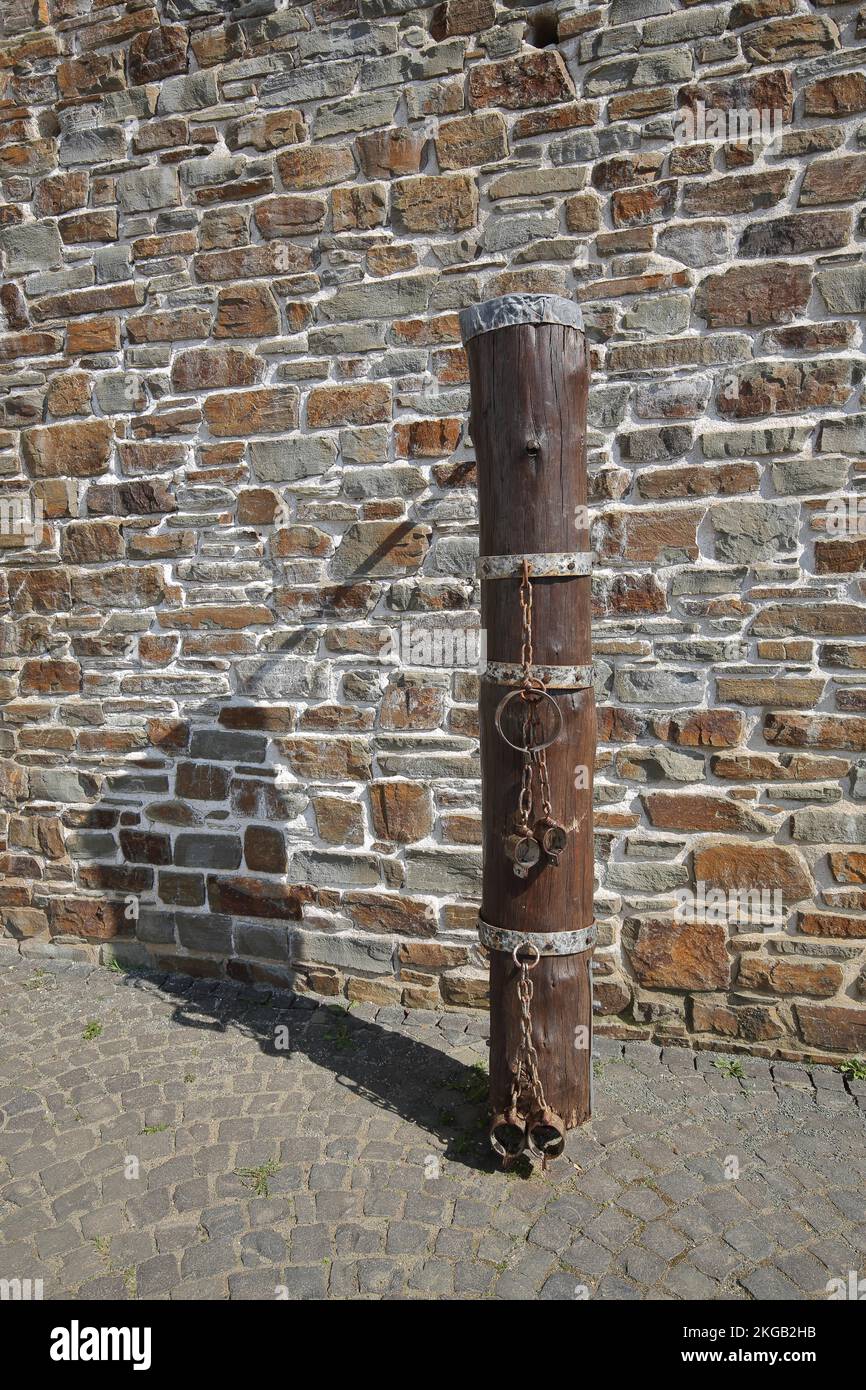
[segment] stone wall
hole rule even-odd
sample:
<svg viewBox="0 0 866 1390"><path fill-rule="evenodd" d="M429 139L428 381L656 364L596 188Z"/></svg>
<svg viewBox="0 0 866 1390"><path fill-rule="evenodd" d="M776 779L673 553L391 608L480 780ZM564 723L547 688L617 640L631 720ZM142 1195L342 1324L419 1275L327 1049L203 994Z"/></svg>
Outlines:
<svg viewBox="0 0 866 1390"><path fill-rule="evenodd" d="M593 350L590 451L598 565L594 582L600 730L597 823L599 1015L609 1030L792 1054L866 1052L866 593L866 421L863 374L866 11L800 0L699 4L652 0L525 8L468 0L417 10L403 0L319 0L305 6L225 0L5 0L0 85L3 574L0 915L9 949L82 953L400 1005L453 1008L483 1001L484 969L472 932L479 880L474 477L457 309L505 291L554 291L582 302Z"/></svg>

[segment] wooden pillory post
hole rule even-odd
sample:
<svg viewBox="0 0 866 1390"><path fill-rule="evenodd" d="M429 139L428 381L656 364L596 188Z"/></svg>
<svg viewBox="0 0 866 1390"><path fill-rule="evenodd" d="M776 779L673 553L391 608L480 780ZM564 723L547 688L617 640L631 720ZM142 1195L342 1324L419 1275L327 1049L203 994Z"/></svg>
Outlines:
<svg viewBox="0 0 866 1390"><path fill-rule="evenodd" d="M588 355L579 306L555 295L507 295L464 310L460 316L471 382L471 431L476 451L480 517L480 572L487 665L481 680L480 709L482 773L483 889L478 934L490 951L491 1017L490 1069L491 1143L507 1164L525 1149L544 1160L563 1152L566 1131L588 1120L591 1110L593 894L594 878L592 788L596 733L590 634L590 568L586 460Z"/></svg>

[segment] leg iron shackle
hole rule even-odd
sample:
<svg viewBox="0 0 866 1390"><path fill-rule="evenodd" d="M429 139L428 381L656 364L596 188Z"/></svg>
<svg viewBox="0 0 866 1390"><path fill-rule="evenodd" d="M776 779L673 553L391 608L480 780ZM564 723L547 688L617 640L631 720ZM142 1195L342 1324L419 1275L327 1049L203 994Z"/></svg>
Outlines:
<svg viewBox="0 0 866 1390"><path fill-rule="evenodd" d="M509 1105L492 1117L489 1131L491 1146L508 1167L524 1150L545 1163L562 1154L565 1145L566 1129L563 1120L547 1102L538 1069L538 1056L532 1034L532 1003L533 991L531 973L543 955L567 955L583 953L594 946L596 938L596 923L577 930L524 933L494 927L479 916L478 926L481 943L490 949L510 952L518 974L518 991L520 1002L520 1039Z"/></svg>

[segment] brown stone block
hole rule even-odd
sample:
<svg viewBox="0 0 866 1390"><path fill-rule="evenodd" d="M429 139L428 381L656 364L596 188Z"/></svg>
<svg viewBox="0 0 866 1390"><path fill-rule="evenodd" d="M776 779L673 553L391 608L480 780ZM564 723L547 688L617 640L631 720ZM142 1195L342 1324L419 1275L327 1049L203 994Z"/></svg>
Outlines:
<svg viewBox="0 0 866 1390"><path fill-rule="evenodd" d="M480 1008L489 1009L489 978L485 975L462 973L454 973L441 976L440 986L444 1000L449 1004L459 1009Z"/></svg>
<svg viewBox="0 0 866 1390"><path fill-rule="evenodd" d="M118 936L130 934L130 922L125 919L125 903L95 898L77 898L51 899L48 908L51 936L68 936L97 941L111 939Z"/></svg>
<svg viewBox="0 0 866 1390"><path fill-rule="evenodd" d="M204 406L204 416L212 433L219 437L246 436L251 434L287 432L297 427L299 394L295 386L263 388L207 397Z"/></svg>
<svg viewBox="0 0 866 1390"><path fill-rule="evenodd" d="M750 1042L772 1041L783 1036L784 1030L773 1007L755 1004L734 1006L721 1001L698 996L692 1000L691 1023L693 1030L698 1033L713 1033Z"/></svg>
<svg viewBox="0 0 866 1390"><path fill-rule="evenodd" d="M62 338L59 333L43 332L22 332L3 336L0 340L0 362L13 362L17 359L23 357L49 356L62 351Z"/></svg>
<svg viewBox="0 0 866 1390"><path fill-rule="evenodd" d="M391 215L394 226L405 232L452 232L473 227L477 219L478 209L478 192L476 182L473 176L462 174L423 175L424 176L400 180L393 185L391 197Z"/></svg>
<svg viewBox="0 0 866 1390"><path fill-rule="evenodd" d="M364 844L364 822L362 808L356 801L324 793L316 795L312 798L319 835L327 844L348 846Z"/></svg>
<svg viewBox="0 0 866 1390"><path fill-rule="evenodd" d="M463 425L460 418L439 418L396 422L394 429L397 457L414 458L443 458L454 452L460 441Z"/></svg>
<svg viewBox="0 0 866 1390"><path fill-rule="evenodd" d="M353 179L356 172L355 159L349 146L321 145L289 150L277 157L277 165L284 187L292 189L316 189Z"/></svg>
<svg viewBox="0 0 866 1390"><path fill-rule="evenodd" d="M860 71L833 74L817 80L805 87L803 113L809 116L822 116L843 117L866 111L866 74Z"/></svg>
<svg viewBox="0 0 866 1390"><path fill-rule="evenodd" d="M76 315L91 315L114 310L139 307L144 302L146 291L142 285L130 283L104 286L42 297L31 304L31 317L40 322L53 319L65 320Z"/></svg>
<svg viewBox="0 0 866 1390"><path fill-rule="evenodd" d="M148 535L141 534L131 531L127 537L127 553L130 559L175 559L194 555L196 535L194 531L181 531Z"/></svg>
<svg viewBox="0 0 866 1390"><path fill-rule="evenodd" d="M814 884L806 863L798 851L781 845L731 841L698 847L694 854L694 875L696 881L705 883L708 889L734 890L746 892L769 890L782 892L784 902L794 902L813 896Z"/></svg>
<svg viewBox="0 0 866 1390"><path fill-rule="evenodd" d="M153 606L162 601L165 595L165 586L161 566L142 565L98 571L71 571L71 589L73 605L78 603L100 608L127 608L136 609Z"/></svg>
<svg viewBox="0 0 866 1390"><path fill-rule="evenodd" d="M254 220L263 237L270 238L308 235L322 229L324 224L328 206L323 199L310 196L286 194L259 202L254 209Z"/></svg>
<svg viewBox="0 0 866 1390"><path fill-rule="evenodd" d="M287 855L285 837L282 831L274 827L264 826L247 826L244 835L244 859L248 870L277 874L285 873L287 864Z"/></svg>
<svg viewBox="0 0 866 1390"><path fill-rule="evenodd" d="M360 135L356 143L362 168L368 179L386 179L414 174L420 171L422 154L428 138L423 132L406 127L396 127Z"/></svg>
<svg viewBox="0 0 866 1390"><path fill-rule="evenodd" d="M96 484L89 487L85 497L85 502L88 512L94 515L104 514L122 516L159 515L176 512L177 504L167 484L160 479L143 478L115 484Z"/></svg>
<svg viewBox="0 0 866 1390"><path fill-rule="evenodd" d="M92 242L112 242L117 240L118 228L116 211L112 209L99 209L85 212L77 213L61 218L57 224L63 243L69 245Z"/></svg>
<svg viewBox="0 0 866 1390"><path fill-rule="evenodd" d="M695 310L712 327L753 326L783 323L806 309L811 293L811 266L781 262L759 266L734 266L721 273L708 275L698 287L695 298Z"/></svg>
<svg viewBox="0 0 866 1390"><path fill-rule="evenodd" d="M671 88L658 88L620 94L610 98L607 109L609 122L644 119L653 115L673 110L674 106L674 93Z"/></svg>
<svg viewBox="0 0 866 1390"><path fill-rule="evenodd" d="M368 184L351 187L334 189L331 196L333 231L364 230L383 225L387 219L387 193L385 184Z"/></svg>
<svg viewBox="0 0 866 1390"><path fill-rule="evenodd" d="M495 7L494 0L444 0L433 12L430 27L431 36L438 42L453 35L469 35L478 33L492 26L495 21Z"/></svg>
<svg viewBox="0 0 866 1390"><path fill-rule="evenodd" d="M52 615L69 609L71 601L69 572L59 568L7 570L9 600L13 613L20 614L45 613Z"/></svg>
<svg viewBox="0 0 866 1390"><path fill-rule="evenodd" d="M831 939L866 939L866 916L857 916L828 912L808 911L798 914L798 930L807 936ZM852 855L831 853L828 857L836 879L842 881L866 882L866 855L861 853ZM862 865L862 877L842 877L848 870L842 868L841 873L837 873L833 861L847 860L852 858L859 859Z"/></svg>
<svg viewBox="0 0 866 1390"><path fill-rule="evenodd" d="M57 67L57 83L62 96L68 98L88 96L92 97L123 90L125 85L123 71L123 54L119 52L89 54L86 58L74 58L63 61Z"/></svg>
<svg viewBox="0 0 866 1390"><path fill-rule="evenodd" d="M280 749L286 756L295 775L302 781L331 781L338 780L367 781L371 778L372 764L371 753L367 742L361 739L336 737L330 738L296 737L280 741Z"/></svg>
<svg viewBox="0 0 866 1390"><path fill-rule="evenodd" d="M430 528L403 521L396 524L389 521L356 522L344 535L333 562L334 574L343 577L365 575L378 578L399 576L417 571L422 565L428 549Z"/></svg>
<svg viewBox="0 0 866 1390"><path fill-rule="evenodd" d="M89 181L87 172L82 170L56 174L41 180L37 185L33 195L32 207L35 217L57 216L83 206L86 202Z"/></svg>
<svg viewBox="0 0 866 1390"><path fill-rule="evenodd" d="M615 191L611 199L611 213L614 226L619 228L641 226L669 219L672 215L677 194L677 181L665 181L646 188L624 189Z"/></svg>
<svg viewBox="0 0 866 1390"><path fill-rule="evenodd" d="M577 233L590 233L597 230L601 225L601 205L598 199L590 193L581 193L565 200L566 227L569 231Z"/></svg>
<svg viewBox="0 0 866 1390"><path fill-rule="evenodd" d="M793 995L804 994L808 996L826 998L835 994L842 984L842 970L837 964L829 962L799 962L788 960L774 960L745 952L741 957L736 983L738 989L765 991L780 995Z"/></svg>
<svg viewBox="0 0 866 1390"><path fill-rule="evenodd" d="M287 885L244 877L219 877L209 876L207 882L209 906L213 912L289 921L301 921L303 905L316 901L316 892L314 888L301 885Z"/></svg>
<svg viewBox="0 0 866 1390"><path fill-rule="evenodd" d="M263 115L243 118L229 124L225 141L231 150L250 146L262 152L303 141L306 137L307 131L301 110L289 110L270 112Z"/></svg>
<svg viewBox="0 0 866 1390"><path fill-rule="evenodd" d="M123 856L128 862L156 865L165 865L172 863L171 844L169 836L165 834L127 829L122 829L120 833L120 843Z"/></svg>
<svg viewBox="0 0 866 1390"><path fill-rule="evenodd" d="M749 807L727 796L698 793L657 791L641 797L651 824L657 828L702 832L746 832L765 828Z"/></svg>
<svg viewBox="0 0 866 1390"><path fill-rule="evenodd" d="M687 184L683 191L682 209L685 215L750 213L774 206L784 197L792 181L794 173L793 169L775 169L756 173L735 175Z"/></svg>
<svg viewBox="0 0 866 1390"><path fill-rule="evenodd" d="M124 542L119 523L111 521L72 521L61 533L61 556L67 562L74 565L94 564L123 558L124 553Z"/></svg>
<svg viewBox="0 0 866 1390"><path fill-rule="evenodd" d="M703 509L678 508L653 510L622 509L605 512L598 520L594 535L594 543L600 554L606 557L624 559L632 563L655 563L697 559L698 551L696 539L697 528L704 515Z"/></svg>
<svg viewBox="0 0 866 1390"><path fill-rule="evenodd" d="M717 397L719 414L732 419L750 419L764 416L797 414L814 409L845 405L854 390L854 364L848 359L822 359L816 362L782 361L752 364L739 368L725 376Z"/></svg>
<svg viewBox="0 0 866 1390"><path fill-rule="evenodd" d="M839 28L832 19L811 15L801 15L790 18L775 19L745 34L742 41L745 55L756 65L787 61L819 55L839 48Z"/></svg>
<svg viewBox="0 0 866 1390"><path fill-rule="evenodd" d="M283 558L298 556L317 558L331 554L334 546L333 537L316 527L304 526L280 526L272 538L272 552L276 557Z"/></svg>
<svg viewBox="0 0 866 1390"><path fill-rule="evenodd" d="M508 151L507 127L501 113L493 111L486 111L481 113L444 122L439 127L435 142L438 164L442 171L463 169L496 162L507 157Z"/></svg>
<svg viewBox="0 0 866 1390"><path fill-rule="evenodd" d="M724 926L716 923L678 923L672 917L629 918L623 925L623 943L638 982L645 987L663 989L713 990L727 988L731 967L727 949L727 934Z"/></svg>
<svg viewBox="0 0 866 1390"><path fill-rule="evenodd" d="M140 237L131 243L133 260L147 260L167 256L186 256L196 249L197 241L195 233L190 231Z"/></svg>
<svg viewBox="0 0 866 1390"><path fill-rule="evenodd" d="M838 603L806 605L770 605L758 612L752 622L751 628L753 633L778 636L801 635L824 637L866 635L866 610L854 604Z"/></svg>
<svg viewBox="0 0 866 1390"><path fill-rule="evenodd" d="M852 214L849 210L801 213L755 223L746 229L740 239L740 254L746 256L800 255L846 247L852 234Z"/></svg>
<svg viewBox="0 0 866 1390"><path fill-rule="evenodd" d="M158 311L131 317L126 322L126 330L132 344L177 341L207 337L210 330L212 318L209 310L198 308Z"/></svg>
<svg viewBox="0 0 866 1390"><path fill-rule="evenodd" d="M307 399L307 422L311 429L326 429L341 425L367 425L391 420L391 390L389 385L381 381L361 384L341 385L329 385L312 389Z"/></svg>
<svg viewBox="0 0 866 1390"><path fill-rule="evenodd" d="M848 749L859 752L866 751L866 719L846 715L769 713L765 716L763 733L767 742L780 746Z"/></svg>
<svg viewBox="0 0 866 1390"><path fill-rule="evenodd" d="M445 692L441 687L421 685L407 679L392 683L386 691L381 704L380 719L382 729L405 731L429 731L439 727L444 714Z"/></svg>
<svg viewBox="0 0 866 1390"><path fill-rule="evenodd" d="M428 789L418 783L395 781L382 781L373 783L370 790L372 820L376 835L385 840L405 844L424 839L432 832L433 822L432 798Z"/></svg>
<svg viewBox="0 0 866 1390"><path fill-rule="evenodd" d="M24 662L20 672L19 683L20 694L45 694L78 693L81 683L81 669L77 662L62 660L45 660L33 659Z"/></svg>
<svg viewBox="0 0 866 1390"><path fill-rule="evenodd" d="M270 289L265 285L236 285L219 291L214 336L218 338L257 338L273 336L279 333L280 327L279 311Z"/></svg>
<svg viewBox="0 0 866 1390"><path fill-rule="evenodd" d="M469 70L469 99L471 108L496 107L512 110L546 105L575 96L574 86L561 55L555 49L527 53L499 62L477 65Z"/></svg>
<svg viewBox="0 0 866 1390"><path fill-rule="evenodd" d="M119 319L112 317L84 319L69 323L67 331L67 354L72 355L93 353L112 352L120 348L120 332Z"/></svg>
<svg viewBox="0 0 866 1390"><path fill-rule="evenodd" d="M187 70L188 33L185 25L165 24L135 35L127 53L127 68L130 85L138 86L148 83L158 83L170 76L183 73Z"/></svg>
<svg viewBox="0 0 866 1390"><path fill-rule="evenodd" d="M380 978L375 978L347 976L345 988L346 997L356 1002L380 1005L398 1005L401 1001L403 989L398 982Z"/></svg>
<svg viewBox="0 0 866 1390"><path fill-rule="evenodd" d="M276 276L303 273L314 269L314 256L309 248L274 240L251 245L200 253L193 258L193 265L198 279L203 282L225 282L247 278L268 280Z"/></svg>
<svg viewBox="0 0 866 1390"><path fill-rule="evenodd" d="M815 161L808 166L801 185L799 203L804 206L850 202L863 199L866 194L866 154L856 154L837 158Z"/></svg>
<svg viewBox="0 0 866 1390"><path fill-rule="evenodd" d="M59 417L89 414L91 410L91 393L93 381L89 373L81 371L72 371L53 378L49 384L46 400L47 407L53 416Z"/></svg>
<svg viewBox="0 0 866 1390"><path fill-rule="evenodd" d="M93 477L106 471L111 455L114 439L112 423L104 418L86 421L36 427L26 431L23 436L23 451L25 464L33 477L40 478L69 477Z"/></svg>
<svg viewBox="0 0 866 1390"><path fill-rule="evenodd" d="M366 254L366 263L369 274L382 277L413 270L420 264L418 252L414 245L384 245L386 246L371 247Z"/></svg>
<svg viewBox="0 0 866 1390"><path fill-rule="evenodd" d="M803 1040L809 1045L851 1055L862 1055L866 1047L866 1008L842 1007L825 1007L801 1004L796 1004L795 1010Z"/></svg>
<svg viewBox="0 0 866 1390"><path fill-rule="evenodd" d="M173 389L180 392L255 385L263 375L264 361L243 349L225 346L220 348L190 348L177 353L172 361L171 380Z"/></svg>
<svg viewBox="0 0 866 1390"><path fill-rule="evenodd" d="M596 103L588 101L581 101L528 112L516 119L512 131L513 139L518 140L575 128L595 126L598 118L598 108Z"/></svg>

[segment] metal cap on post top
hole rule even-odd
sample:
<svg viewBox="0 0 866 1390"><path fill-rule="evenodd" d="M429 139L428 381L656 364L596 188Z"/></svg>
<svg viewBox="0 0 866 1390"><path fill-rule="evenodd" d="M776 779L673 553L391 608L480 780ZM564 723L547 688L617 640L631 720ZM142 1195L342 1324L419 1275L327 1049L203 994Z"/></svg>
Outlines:
<svg viewBox="0 0 866 1390"><path fill-rule="evenodd" d="M504 295L461 310L459 316L461 335L464 345L479 334L506 327L547 323L569 326L583 332L584 326L581 307L570 300L556 295L527 293Z"/></svg>

